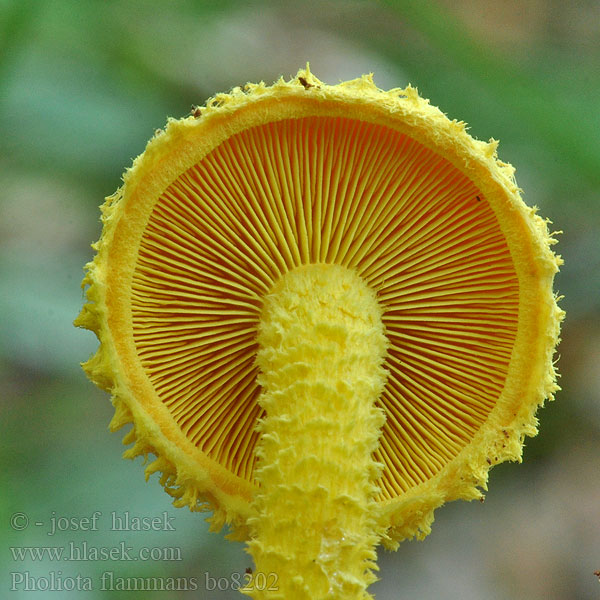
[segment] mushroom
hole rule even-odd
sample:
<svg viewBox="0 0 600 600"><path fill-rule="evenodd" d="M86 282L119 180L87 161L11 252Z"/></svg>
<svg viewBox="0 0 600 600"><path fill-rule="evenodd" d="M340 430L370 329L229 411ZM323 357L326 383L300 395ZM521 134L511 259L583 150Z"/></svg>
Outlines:
<svg viewBox="0 0 600 600"><path fill-rule="evenodd" d="M536 409L558 389L553 359L562 317L551 284L560 263L545 221L523 203L510 166L496 158L497 143L473 140L462 122L452 121L410 87L383 92L367 76L330 87L305 69L290 81L245 86L215 97L187 118L169 121L124 175L124 186L103 204L103 232L83 282L88 300L75 324L95 331L101 343L98 352L83 366L92 380L111 393L115 409L111 430L133 422L125 457L155 455L145 474L161 472L160 482L179 506L212 511L213 530L228 524L234 539L245 540L256 564L245 592L257 598L367 598L379 544L394 550L403 539L428 535L435 509L450 500L483 498L489 467L505 460L520 460L524 436L536 435Z"/></svg>

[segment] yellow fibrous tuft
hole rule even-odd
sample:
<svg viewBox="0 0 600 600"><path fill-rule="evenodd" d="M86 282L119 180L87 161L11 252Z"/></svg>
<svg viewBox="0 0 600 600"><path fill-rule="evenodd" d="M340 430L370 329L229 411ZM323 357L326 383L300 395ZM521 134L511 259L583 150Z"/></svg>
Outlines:
<svg viewBox="0 0 600 600"><path fill-rule="evenodd" d="M146 467L147 477L156 471L177 505L212 511L213 528L229 524L236 539L256 539L266 511L276 510L277 501L259 492L270 473L265 457L279 436L271 428L271 383L286 387L291 372L313 373L311 411L319 398L334 407L346 393L350 402L358 401L336 370L325 387L324 350L347 344L345 304L330 309L345 325L314 323L301 352L320 361L269 371L267 354L276 346L265 340L269 327L293 330L268 314L271 309L283 318L283 288L312 267L337 269L335 278L354 277L376 300L387 346L384 363L371 374L376 382L383 367L388 374L377 396L366 399L363 446L371 453L362 459L369 474L360 476L346 460L343 470L363 496L349 505L362 508L374 532L361 548L371 548L377 540L392 549L404 538L428 534L435 509L449 500L481 498L490 466L506 460L520 460L524 436L537 433L536 409L558 389L553 361L562 315L551 286L561 261L553 252L546 222L522 202L512 167L497 158L497 143L473 140L462 122L452 121L411 88L380 91L369 76L332 86L322 83L306 68L290 81L250 85L216 96L184 120L170 120L124 175L124 185L103 207L103 232L84 280L88 301L75 324L96 332L101 348L84 366L91 379L111 393L116 410L111 429L133 422L126 456L156 456ZM338 358L334 361L379 364L379 350L370 358ZM315 441L315 423L306 429L306 445ZM367 372L351 367L353 377ZM348 413L335 426L350 422ZM307 349L314 339L314 357Z"/></svg>
<svg viewBox="0 0 600 600"><path fill-rule="evenodd" d="M256 572L250 584L251 595L256 598L312 599L316 598L365 599L366 586L375 579L370 570L375 567L379 528L375 520L377 488L382 466L373 459L384 417L376 403L384 387L386 374L382 367L387 345L380 309L373 291L353 271L337 265L314 264L295 268L283 276L266 296L258 330L260 382L263 391L258 400L266 415L260 424L259 466L256 471L258 487L255 503L257 516L250 520L251 541L247 545L256 562ZM279 590L260 590L255 584L258 573L271 582Z"/></svg>

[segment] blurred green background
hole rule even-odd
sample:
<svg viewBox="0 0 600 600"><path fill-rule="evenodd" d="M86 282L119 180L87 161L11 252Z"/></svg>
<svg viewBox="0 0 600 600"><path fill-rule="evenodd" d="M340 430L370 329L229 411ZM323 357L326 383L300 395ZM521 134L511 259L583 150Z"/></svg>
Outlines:
<svg viewBox="0 0 600 600"><path fill-rule="evenodd" d="M174 509L154 477L146 484L141 465L122 460L121 435L106 431L113 410L107 396L86 380L79 366L98 346L93 334L71 327L84 298L79 286L83 265L93 257L90 243L100 235L99 204L120 185L120 176L167 116L182 117L213 94L250 81L289 78L309 60L315 75L330 84L372 71L379 88L401 87L410 82L451 117L467 121L474 137L501 139L500 158L514 164L525 199L563 231L557 249L567 261L556 281L568 314L559 351L562 392L540 412L541 435L526 442L523 466L504 464L493 469L486 503L453 503L437 511L432 534L423 542L405 542L396 554L380 551L381 580L369 589L380 600L396 598L485 600L590 599L600 597L600 583L593 571L600 569L600 207L600 3L594 1L532 0L345 1L175 1L0 0L0 383L2 490L0 501L0 598L57 598L234 599L241 596L229 589L251 563L241 544L225 541L223 533L209 533L201 515ZM9 548L80 545L86 540L89 546L179 549L178 555L149 561L95 560L72 562L15 555ZM110 592L99 589L103 571L118 577L195 577L197 590L184 592ZM175 531L111 532L111 512L141 516L168 516ZM52 531L53 518L89 517L99 510L98 531ZM26 585L68 588L78 575L92 578L92 591L25 591Z"/></svg>

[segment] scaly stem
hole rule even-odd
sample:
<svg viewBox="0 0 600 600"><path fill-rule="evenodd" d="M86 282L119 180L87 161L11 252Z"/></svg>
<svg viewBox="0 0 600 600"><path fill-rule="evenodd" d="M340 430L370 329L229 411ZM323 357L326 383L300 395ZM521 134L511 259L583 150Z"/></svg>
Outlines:
<svg viewBox="0 0 600 600"><path fill-rule="evenodd" d="M370 598L365 589L375 578L370 569L377 569L375 548L380 536L374 517L376 486L381 467L371 456L377 446L384 415L374 404L383 389L386 373L382 366L387 343L375 294L358 275L344 267L327 264L313 264L296 268L281 278L266 299L260 323L258 362L263 390L259 401L267 415L260 426L261 438L256 479L260 487L255 502L258 516L250 523L252 536L248 546L255 562L255 573L246 592L255 598L295 600L348 599Z"/></svg>

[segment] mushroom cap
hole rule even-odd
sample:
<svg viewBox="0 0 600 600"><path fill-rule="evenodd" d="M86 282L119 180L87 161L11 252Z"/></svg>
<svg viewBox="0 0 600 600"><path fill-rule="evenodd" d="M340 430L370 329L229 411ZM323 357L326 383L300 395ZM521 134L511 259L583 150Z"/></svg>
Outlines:
<svg viewBox="0 0 600 600"><path fill-rule="evenodd" d="M562 315L551 286L561 261L553 252L546 222L522 202L511 166L497 159L496 143L473 140L462 122L452 121L411 88L380 91L368 76L329 87L305 69L290 81L252 85L216 96L186 119L168 121L124 175L124 184L102 207L104 228L83 282L88 300L75 324L95 331L101 343L98 351L83 367L92 380L111 393L116 411L110 429L134 423L124 440L127 457L155 455L145 473L162 472L160 480L179 506L212 511L213 529L229 523L236 538L245 539L256 486L253 477L261 411L257 401L256 333L263 299L281 275L305 263L333 263L353 269L376 291L389 344L385 367L390 374L379 404L387 416L375 458L384 465L378 500L378 522L389 532L383 541L390 549L407 536L424 537L430 530L434 509L451 500L481 498L491 465L507 460L520 460L524 436L536 435L536 409L558 389L553 361Z"/></svg>

